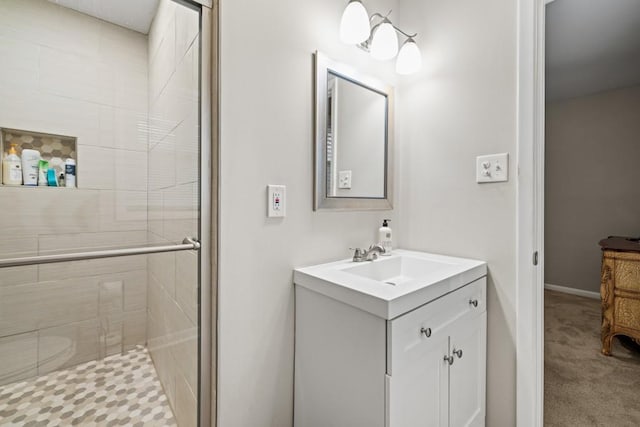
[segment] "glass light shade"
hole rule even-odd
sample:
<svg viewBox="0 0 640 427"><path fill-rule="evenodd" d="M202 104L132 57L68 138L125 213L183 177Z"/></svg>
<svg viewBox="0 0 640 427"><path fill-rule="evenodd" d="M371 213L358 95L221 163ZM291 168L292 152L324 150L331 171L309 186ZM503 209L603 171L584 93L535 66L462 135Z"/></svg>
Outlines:
<svg viewBox="0 0 640 427"><path fill-rule="evenodd" d="M381 24L375 29L371 43L370 53L375 59L382 60L387 60L393 58L398 52L398 40L396 32L391 23L387 21Z"/></svg>
<svg viewBox="0 0 640 427"><path fill-rule="evenodd" d="M367 40L370 35L370 23L368 14L362 3L358 0L352 0L345 9L342 16L340 27L340 37L343 42L349 44L358 44Z"/></svg>
<svg viewBox="0 0 640 427"><path fill-rule="evenodd" d="M417 45L413 39L408 39L401 48L396 61L396 73L405 75L415 73L421 68L422 60L420 51Z"/></svg>

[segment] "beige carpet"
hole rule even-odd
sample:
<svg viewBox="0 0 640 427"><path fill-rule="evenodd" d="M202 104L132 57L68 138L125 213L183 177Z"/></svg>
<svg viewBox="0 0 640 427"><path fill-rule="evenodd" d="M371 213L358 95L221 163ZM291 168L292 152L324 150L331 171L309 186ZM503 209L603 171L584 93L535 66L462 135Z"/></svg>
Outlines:
<svg viewBox="0 0 640 427"><path fill-rule="evenodd" d="M599 300L581 297L545 290L545 373L544 412L545 426L581 426L604 426L609 427L640 426L640 350L626 341L624 348L618 339L614 339L611 358L601 355L600 331L601 317Z"/></svg>

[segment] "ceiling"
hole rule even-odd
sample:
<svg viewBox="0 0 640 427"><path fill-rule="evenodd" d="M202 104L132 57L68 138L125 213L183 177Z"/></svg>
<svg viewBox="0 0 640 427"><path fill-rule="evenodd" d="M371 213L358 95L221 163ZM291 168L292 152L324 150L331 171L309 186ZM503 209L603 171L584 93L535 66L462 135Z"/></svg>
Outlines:
<svg viewBox="0 0 640 427"><path fill-rule="evenodd" d="M555 0L548 4L546 10L546 71L547 101L554 101L582 96L608 90L636 85L640 84L640 0Z"/></svg>
<svg viewBox="0 0 640 427"><path fill-rule="evenodd" d="M157 9L159 0L48 0L54 3L129 29L145 34L148 34L153 18Z"/></svg>

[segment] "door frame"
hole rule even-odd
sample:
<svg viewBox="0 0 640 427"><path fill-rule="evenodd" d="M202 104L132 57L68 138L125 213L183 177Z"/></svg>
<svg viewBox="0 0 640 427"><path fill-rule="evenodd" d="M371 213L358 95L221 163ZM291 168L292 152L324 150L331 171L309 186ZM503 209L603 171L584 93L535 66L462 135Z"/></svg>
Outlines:
<svg viewBox="0 0 640 427"><path fill-rule="evenodd" d="M519 0L518 5L517 140L518 175L517 188L517 266L516 312L517 322L517 426L522 427L543 427L544 383L544 181L545 93L545 6L555 0Z"/></svg>

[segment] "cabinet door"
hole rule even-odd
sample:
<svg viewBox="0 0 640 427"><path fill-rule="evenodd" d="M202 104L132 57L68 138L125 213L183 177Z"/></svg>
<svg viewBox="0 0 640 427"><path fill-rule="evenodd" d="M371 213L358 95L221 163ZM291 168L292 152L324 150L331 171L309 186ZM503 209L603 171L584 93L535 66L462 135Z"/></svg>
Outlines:
<svg viewBox="0 0 640 427"><path fill-rule="evenodd" d="M420 340L420 325L415 328L416 341L401 348L394 348L393 367L389 380L388 395L388 411L387 416L388 426L395 427L447 427L449 422L448 417L448 376L449 364L443 358L448 355L449 343L449 337L446 330L434 331L431 337Z"/></svg>
<svg viewBox="0 0 640 427"><path fill-rule="evenodd" d="M450 341L451 354L454 358L454 362L451 366L449 371L450 379L450 427L472 427L485 425L485 392L486 370L486 311L478 316L472 316L461 319L452 326Z"/></svg>

